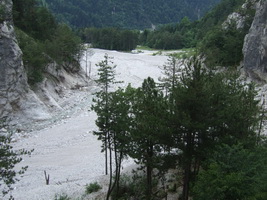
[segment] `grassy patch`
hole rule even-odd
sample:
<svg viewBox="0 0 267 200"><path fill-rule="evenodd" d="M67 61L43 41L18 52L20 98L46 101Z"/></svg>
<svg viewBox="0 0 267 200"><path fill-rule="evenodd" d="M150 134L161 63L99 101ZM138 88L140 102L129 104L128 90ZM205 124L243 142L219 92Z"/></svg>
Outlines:
<svg viewBox="0 0 267 200"><path fill-rule="evenodd" d="M157 50L146 46L138 45L136 48L136 50L147 50L152 51Z"/></svg>
<svg viewBox="0 0 267 200"><path fill-rule="evenodd" d="M71 200L70 196L69 198L68 195L64 194L59 194L61 195L55 195L55 196L54 200Z"/></svg>
<svg viewBox="0 0 267 200"><path fill-rule="evenodd" d="M96 182L93 183L87 184L86 187L86 194L91 194L91 193L99 191L99 190L103 188Z"/></svg>
<svg viewBox="0 0 267 200"><path fill-rule="evenodd" d="M180 59L184 59L189 58L195 55L196 55L196 49L194 48L189 48L187 49L183 49L177 52L171 53L173 55L177 58Z"/></svg>

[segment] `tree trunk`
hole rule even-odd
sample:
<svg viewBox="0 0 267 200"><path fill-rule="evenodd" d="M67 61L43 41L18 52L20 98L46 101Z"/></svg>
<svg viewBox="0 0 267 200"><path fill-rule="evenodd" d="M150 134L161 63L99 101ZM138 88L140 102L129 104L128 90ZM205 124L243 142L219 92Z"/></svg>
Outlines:
<svg viewBox="0 0 267 200"><path fill-rule="evenodd" d="M153 169L152 165L153 149L153 145L150 144L147 150L148 157L147 160L147 168L146 166L147 174L147 194L146 196L147 200L150 200L151 199L152 189L152 173Z"/></svg>
<svg viewBox="0 0 267 200"><path fill-rule="evenodd" d="M147 166L147 193L146 197L147 195L147 200L150 200L151 199L152 187L152 170L150 164Z"/></svg>
<svg viewBox="0 0 267 200"><path fill-rule="evenodd" d="M192 164L193 151L194 143L194 135L196 134L191 134L189 130L189 133L186 134L186 143L184 155L185 162L184 167L184 174L183 185L182 200L188 200L189 196L189 190L191 178L192 168L191 170Z"/></svg>
<svg viewBox="0 0 267 200"><path fill-rule="evenodd" d="M113 176L112 171L112 153L111 144L110 133L108 133L108 143L109 147L108 145L109 153L109 166L110 172L109 176L110 174L109 180L110 178L109 182L109 186L107 194L106 200L109 200L110 194L111 196L112 188L112 174Z"/></svg>
<svg viewBox="0 0 267 200"><path fill-rule="evenodd" d="M187 164L186 165L184 171L183 187L182 200L188 200L189 196L189 186L190 180L191 168L191 164L189 163Z"/></svg>
<svg viewBox="0 0 267 200"><path fill-rule="evenodd" d="M105 175L108 175L108 158L107 145L107 134L105 137Z"/></svg>

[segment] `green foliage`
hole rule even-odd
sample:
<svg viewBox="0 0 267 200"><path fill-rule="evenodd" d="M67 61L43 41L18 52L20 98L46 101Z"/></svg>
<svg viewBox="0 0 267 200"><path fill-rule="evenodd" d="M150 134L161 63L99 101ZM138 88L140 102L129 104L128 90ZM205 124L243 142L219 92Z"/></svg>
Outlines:
<svg viewBox="0 0 267 200"><path fill-rule="evenodd" d="M115 71L116 65L112 66L112 61L110 61L111 58L106 54L105 53L104 60L99 62L96 66L100 68L98 68L98 73L99 77L96 81L96 83L101 87L100 91L96 93L96 97L97 98L93 99L94 104L91 108L97 113L98 117L96 121L96 125L98 126L99 130L100 131L96 131L93 133L99 137L97 138L103 141L103 150L107 148L107 137L109 133L109 129L110 123L109 124L110 115L109 111L110 107L109 105L110 95L110 90L111 86L115 83Z"/></svg>
<svg viewBox="0 0 267 200"><path fill-rule="evenodd" d="M81 42L80 38L75 35L72 30L68 26L64 24L59 24L61 25L58 25L53 35L51 40L45 42L46 53L51 56L54 60L60 64L67 63L71 63L79 59L78 57L80 53L81 49Z"/></svg>
<svg viewBox="0 0 267 200"><path fill-rule="evenodd" d="M252 22L255 12L255 8L251 5L241 9L241 6L246 0L222 0L218 5L198 21L191 22L187 17L183 18L180 23L163 25L154 31L147 30L142 33L139 38L141 44L152 48L161 49L177 49L193 47L198 47L200 52L205 55L207 64L212 65L235 66L239 64L243 57L242 53L242 49L245 35L247 34ZM245 17L244 27L237 29L234 22L223 28L222 24L233 11L236 11Z"/></svg>
<svg viewBox="0 0 267 200"><path fill-rule="evenodd" d="M156 50L154 49L153 49L147 46L138 45L136 48L136 49L141 51L146 50L150 50L148 51Z"/></svg>
<svg viewBox="0 0 267 200"><path fill-rule="evenodd" d="M124 30L116 28L87 28L82 31L82 36L87 43L92 43L93 47L98 48L113 50L129 51L135 49L137 45L138 39L138 32L136 31Z"/></svg>
<svg viewBox="0 0 267 200"><path fill-rule="evenodd" d="M146 184L145 188L146 192L146 198L150 199L152 195L153 180L153 169L162 167L163 164L161 155L160 154L162 150L166 147L170 139L169 129L168 122L168 111L167 113L168 106L167 101L164 97L162 92L161 92L152 78L148 77L148 78L144 80L142 86L135 91L134 95L129 104L132 105L131 112L131 121L129 133L129 139L128 143L129 149L127 153L130 157L135 158L137 162L141 165L146 172ZM166 120L162 120L163 117Z"/></svg>
<svg viewBox="0 0 267 200"><path fill-rule="evenodd" d="M55 196L54 200L71 200L71 198L66 194L61 194L59 195L55 195Z"/></svg>
<svg viewBox="0 0 267 200"><path fill-rule="evenodd" d="M2 190L1 192L1 196L6 196L9 192L13 190L12 185L16 183L19 179L18 180L17 176L21 176L24 174L28 167L26 166L19 169L15 167L18 164L22 161L22 156L25 155L30 155L32 151L28 151L23 149L17 150L13 150L13 146L11 144L11 138L12 134L7 135L7 133L0 133L0 186ZM3 127L2 121L1 124L1 131ZM12 199L12 196L10 196L10 199Z"/></svg>
<svg viewBox="0 0 267 200"><path fill-rule="evenodd" d="M16 28L16 32L20 47L23 53L23 58L24 64L27 70L28 80L29 84L32 85L42 81L45 68L49 63L56 61L59 65L64 66L66 70L74 72L79 66L78 62L81 48L80 42L81 44L80 38L77 37L68 26L62 24L58 25L53 16L48 10L47 8L39 6L37 0L13 0L13 17Z"/></svg>
<svg viewBox="0 0 267 200"><path fill-rule="evenodd" d="M257 199L262 200L267 198L266 180L267 172L266 166L267 162L267 149L260 147L249 149L244 148L243 145L238 144L233 146L225 145L220 145L209 160L204 164L206 165L199 175L198 175L196 183L194 187L194 199L199 200L209 200L216 199L220 200L229 199L245 199L243 200Z"/></svg>
<svg viewBox="0 0 267 200"><path fill-rule="evenodd" d="M145 197L146 189L145 191L146 185L146 180L144 176L141 176L136 173L135 174L130 176L125 174L123 174L121 178L120 185L119 189L114 191L111 196L113 198L111 199L123 200L127 200L132 198L134 199L138 199L142 200L146 199Z"/></svg>
<svg viewBox="0 0 267 200"><path fill-rule="evenodd" d="M103 188L96 182L93 183L87 184L86 187L86 194L91 194L91 193L99 191L99 190Z"/></svg>
<svg viewBox="0 0 267 200"><path fill-rule="evenodd" d="M204 68L199 60L193 60L186 64L182 72L180 81L177 85L173 93L174 102L174 113L172 119L173 120L174 132L177 138L177 148L182 151L180 165L184 171L184 179L183 198L188 199L190 183L194 181L196 175L201 167L201 162L209 157L216 145L222 143L233 145L239 142L252 147L256 145L256 132L259 121L259 112L258 101L255 100L256 92L253 85L244 83L235 76L230 74L214 74L211 70Z"/></svg>
<svg viewBox="0 0 267 200"><path fill-rule="evenodd" d="M188 17L184 17L180 22L181 23L175 23L159 26L156 30L152 31L146 30L141 34L139 39L141 44L144 45L148 46L152 48L161 49L179 49L186 48L195 47L197 43L197 39L196 37L198 30L196 27L198 23L199 22L191 22Z"/></svg>
<svg viewBox="0 0 267 200"><path fill-rule="evenodd" d="M112 96L110 92L111 87L115 82L115 67L110 59L106 53L103 61L99 62L96 66L98 66L98 73L99 77L96 81L100 87L100 91L96 93L96 97L93 101L92 109L96 112L98 116L96 122L96 126L97 124L99 130L93 133L98 136L98 139L102 141L102 149L105 153L105 172L108 176L108 156L110 161L109 164L109 186L107 194L107 199L108 199L116 184L118 184L120 176L120 171L123 153L117 151L118 145L118 141L116 136L121 129L120 125L114 125L113 118L114 116L112 111L115 111L117 107L111 107L115 104L112 105L111 98ZM112 151L114 151L115 157L115 182L112 177L113 171L113 166L112 162L113 158ZM115 99L116 95L113 95L113 99Z"/></svg>
<svg viewBox="0 0 267 200"><path fill-rule="evenodd" d="M197 55L197 52L195 48L189 48L185 49L182 49L179 51L171 54L173 55L178 59L189 59Z"/></svg>
<svg viewBox="0 0 267 200"><path fill-rule="evenodd" d="M154 25L170 23L180 21L184 16L188 16L191 20L196 19L221 0L190 0L186 1L182 0L171 0L167 1L155 0L115 0L111 1L101 0L90 0L92 1L81 0L78 2L75 0L65 0L63 4L61 0L46 0L46 2L53 12L56 14L57 18L64 22L76 27L116 27L134 29L138 29L149 28Z"/></svg>
<svg viewBox="0 0 267 200"><path fill-rule="evenodd" d="M244 38L248 32L255 14L255 8L251 5L248 4L246 9L240 9L240 5L244 4L244 0L237 0L233 1L225 0L212 11L212 12L207 14L202 20L199 25L206 28L199 31L198 34L198 38L202 38L202 42L199 43L200 51L201 52L206 55L208 65L212 65L235 66L240 64L240 62L243 58L242 50L243 46ZM234 22L230 22L229 24L225 24L223 28L221 24L225 20L230 13L239 7L239 14L246 16L243 28L238 28ZM213 22L213 26L210 26L210 22L208 22L211 17L214 17L215 21Z"/></svg>
<svg viewBox="0 0 267 200"><path fill-rule="evenodd" d="M206 33L208 31L213 27L216 26L220 25L227 19L228 15L232 13L241 7L245 2L245 0L222 0L222 1L206 14L200 21L197 25L200 30L198 34L199 34L199 37L203 37Z"/></svg>
<svg viewBox="0 0 267 200"><path fill-rule="evenodd" d="M175 86L176 86L180 76L181 70L182 61L181 61L177 59L175 54L170 54L167 63L164 65L162 70L163 72L163 77L161 77L158 79L162 82L163 82L162 86L166 91L168 94L169 90L172 92L173 92Z"/></svg>
<svg viewBox="0 0 267 200"><path fill-rule="evenodd" d="M162 174L172 165L179 165L183 172L183 199L188 199L190 188L200 170L206 166L202 163L209 159L218 145L225 144L230 146L240 143L246 147L254 148L259 141L256 133L258 126L260 109L255 98L256 92L253 84L247 84L238 79L237 75L230 72L218 73L204 66L200 61L195 58L183 63L184 66L180 68L181 63L177 65L175 56L170 57L169 62L165 66L165 76L162 80L168 92L164 95L152 78L145 79L141 87L134 89L129 86L124 90L120 89L114 92L109 91L110 85L114 79L114 74L108 63L108 56L99 64L104 70L99 71L101 77L98 81L101 85L101 90L93 108L98 116L96 121L99 131L95 132L103 142L103 150L109 149L114 152L116 167L115 181L111 189L123 199L119 172L121 160L125 155L134 158L146 175L146 184L143 188L146 200L153 197L154 168ZM133 190L122 189L129 194ZM172 148L176 151L171 153Z"/></svg>
<svg viewBox="0 0 267 200"><path fill-rule="evenodd" d="M244 38L246 34L246 31L244 31L237 29L233 26L226 29L218 28L216 28L207 33L202 42L200 51L204 53L207 57L207 61L206 62L210 65L236 66L240 64L240 62L243 58L242 50L244 41Z"/></svg>
<svg viewBox="0 0 267 200"><path fill-rule="evenodd" d="M53 34L57 26L56 22L53 16L48 10L47 8L39 6L37 1L35 0L13 0L13 17L15 26L22 30L32 37L39 40L43 40L50 39L50 38Z"/></svg>
<svg viewBox="0 0 267 200"><path fill-rule="evenodd" d="M45 66L47 65L49 61L43 52L44 52L44 47L42 43L29 36L25 33L22 31L18 29L16 29L17 39L18 39L19 45L23 52L23 61L26 68L26 70L28 78L28 83L31 85L42 81L43 79L43 75Z"/></svg>

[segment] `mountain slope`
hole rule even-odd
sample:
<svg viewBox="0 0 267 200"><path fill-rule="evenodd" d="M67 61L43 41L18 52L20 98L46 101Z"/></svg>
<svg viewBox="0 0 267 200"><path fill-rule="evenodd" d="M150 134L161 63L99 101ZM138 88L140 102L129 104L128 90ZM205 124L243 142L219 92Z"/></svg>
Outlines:
<svg viewBox="0 0 267 200"><path fill-rule="evenodd" d="M221 0L78 0L40 0L54 12L59 20L67 22L73 26L78 27L88 27L92 26L97 27L113 26L125 28L148 28L154 25L176 22L180 21L185 15L192 19L196 20Z"/></svg>

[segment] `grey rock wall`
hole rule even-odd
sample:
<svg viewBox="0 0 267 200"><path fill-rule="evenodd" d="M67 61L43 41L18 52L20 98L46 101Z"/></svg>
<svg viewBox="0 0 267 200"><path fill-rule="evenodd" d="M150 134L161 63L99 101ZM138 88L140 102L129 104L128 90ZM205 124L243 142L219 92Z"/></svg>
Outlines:
<svg viewBox="0 0 267 200"><path fill-rule="evenodd" d="M244 45L243 50L244 57L244 61L243 63L245 71L251 78L255 80L267 82L267 2L266 0L262 0L257 3L256 14L248 35L246 36Z"/></svg>
<svg viewBox="0 0 267 200"><path fill-rule="evenodd" d="M80 70L74 73L69 73L62 68L59 68L55 62L46 67L46 77L43 82L36 85L33 91L29 86L27 82L27 77L22 59L22 52L18 45L16 38L12 16L12 0L0 0L0 119L7 117L11 125L24 125L42 120L51 119L53 116L52 111L58 110L59 112L62 109L58 103L60 98L64 97L64 92L72 89L78 86L87 86L88 84L87 79L83 70Z"/></svg>
<svg viewBox="0 0 267 200"><path fill-rule="evenodd" d="M43 103L30 88L27 82L27 76L23 65L22 58L22 54L21 50L18 45L15 34L13 21L12 16L12 0L1 0L0 3L1 12L0 27L0 119L7 118L12 121L18 121L37 120L46 119L50 117L49 112L48 114L47 109Z"/></svg>
<svg viewBox="0 0 267 200"><path fill-rule="evenodd" d="M27 82L27 78L23 67L22 58L22 53L17 43L15 36L14 28L12 20L12 0L1 0L0 6L4 12L0 14L2 19L0 23L0 117L7 116L14 110L18 109L18 103L20 99L29 89Z"/></svg>

